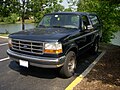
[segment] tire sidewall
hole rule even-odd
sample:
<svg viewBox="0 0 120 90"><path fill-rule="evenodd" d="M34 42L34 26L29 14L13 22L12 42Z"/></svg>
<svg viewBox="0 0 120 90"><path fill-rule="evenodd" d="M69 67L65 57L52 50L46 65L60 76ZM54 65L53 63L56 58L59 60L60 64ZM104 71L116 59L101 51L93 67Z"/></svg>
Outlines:
<svg viewBox="0 0 120 90"><path fill-rule="evenodd" d="M95 39L94 43L93 44L92 50L93 54L94 54L98 53L99 45L99 39Z"/></svg>
<svg viewBox="0 0 120 90"><path fill-rule="evenodd" d="M71 51L70 50L66 56L65 62L63 66L60 71L60 72L63 77L69 77L73 76L74 72L75 72L76 66L76 56L75 52ZM73 73L72 71L71 73L68 69L68 64L70 60L70 58L74 55L75 55L75 60L74 58L75 61L75 65Z"/></svg>
<svg viewBox="0 0 120 90"><path fill-rule="evenodd" d="M99 48L99 41L97 39L95 42L94 48L94 52L97 53Z"/></svg>

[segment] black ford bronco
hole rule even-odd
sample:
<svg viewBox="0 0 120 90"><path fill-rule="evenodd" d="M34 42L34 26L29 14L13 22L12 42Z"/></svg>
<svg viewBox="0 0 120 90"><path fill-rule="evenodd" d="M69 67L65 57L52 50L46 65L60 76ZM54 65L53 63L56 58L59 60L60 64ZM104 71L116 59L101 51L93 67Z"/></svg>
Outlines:
<svg viewBox="0 0 120 90"><path fill-rule="evenodd" d="M59 68L60 70L60 74L65 77L71 77L74 73L76 66L77 61L76 59L77 55L87 48L91 48L91 53L96 53L98 50L98 44L102 34L101 33L101 24L99 19L97 15L95 14L79 12L56 12L58 13L53 13L44 15L43 19L42 19L37 28L35 28L28 30L21 31L9 35L9 50L8 48L7 53L10 57L12 61L13 60L18 63L19 63L20 66L29 67L29 65L45 68Z"/></svg>

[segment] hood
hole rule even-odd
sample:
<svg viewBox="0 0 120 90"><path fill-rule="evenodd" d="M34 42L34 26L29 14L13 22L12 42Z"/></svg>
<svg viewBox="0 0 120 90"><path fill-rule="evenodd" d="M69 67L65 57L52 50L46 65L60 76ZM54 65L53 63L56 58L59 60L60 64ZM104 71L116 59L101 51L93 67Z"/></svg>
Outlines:
<svg viewBox="0 0 120 90"><path fill-rule="evenodd" d="M58 41L65 38L66 37L72 34L77 31L79 30L77 29L75 29L71 28L73 29L69 28L36 28L27 30L24 31L20 31L16 33L14 33L9 36L10 38L19 39L29 40L40 41Z"/></svg>

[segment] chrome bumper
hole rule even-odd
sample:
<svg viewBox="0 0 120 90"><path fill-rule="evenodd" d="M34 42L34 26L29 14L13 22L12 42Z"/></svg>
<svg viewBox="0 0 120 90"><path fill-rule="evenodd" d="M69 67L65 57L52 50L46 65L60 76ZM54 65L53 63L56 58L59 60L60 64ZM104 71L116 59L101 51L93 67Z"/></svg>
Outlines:
<svg viewBox="0 0 120 90"><path fill-rule="evenodd" d="M19 62L19 60L24 60L29 62L29 65L40 67L47 68L55 68L59 67L63 65L65 60L65 56L59 57L61 58L56 58L42 57L30 55L22 54L18 52L13 51L9 49L8 48L7 53L10 57L12 61L13 60Z"/></svg>

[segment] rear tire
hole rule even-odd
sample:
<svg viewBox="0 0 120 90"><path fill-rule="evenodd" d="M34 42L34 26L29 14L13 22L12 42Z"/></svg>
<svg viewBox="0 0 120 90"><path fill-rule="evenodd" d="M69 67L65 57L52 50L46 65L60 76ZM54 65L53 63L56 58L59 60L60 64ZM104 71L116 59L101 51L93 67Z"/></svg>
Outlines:
<svg viewBox="0 0 120 90"><path fill-rule="evenodd" d="M61 67L60 71L60 75L63 77L68 78L72 76L73 76L74 73L76 68L76 56L75 52L72 51L68 52L68 54L66 56L65 62L63 66Z"/></svg>
<svg viewBox="0 0 120 90"><path fill-rule="evenodd" d="M98 53L99 45L99 39L95 39L95 40L91 49L92 54L97 54Z"/></svg>

